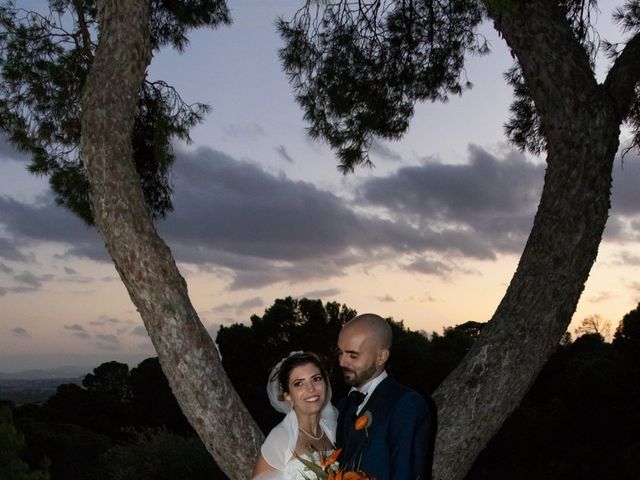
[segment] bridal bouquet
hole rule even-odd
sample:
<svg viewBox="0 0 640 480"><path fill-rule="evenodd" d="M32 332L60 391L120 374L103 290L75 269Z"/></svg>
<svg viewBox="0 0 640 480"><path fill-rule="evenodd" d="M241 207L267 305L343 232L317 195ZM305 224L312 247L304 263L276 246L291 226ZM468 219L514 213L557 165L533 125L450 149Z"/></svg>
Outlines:
<svg viewBox="0 0 640 480"><path fill-rule="evenodd" d="M363 472L357 471L346 471L340 468L337 459L342 449L336 449L330 456L326 458L320 453L319 464L296 455L299 461L304 464L308 471L309 475L304 474L305 480L374 480Z"/></svg>

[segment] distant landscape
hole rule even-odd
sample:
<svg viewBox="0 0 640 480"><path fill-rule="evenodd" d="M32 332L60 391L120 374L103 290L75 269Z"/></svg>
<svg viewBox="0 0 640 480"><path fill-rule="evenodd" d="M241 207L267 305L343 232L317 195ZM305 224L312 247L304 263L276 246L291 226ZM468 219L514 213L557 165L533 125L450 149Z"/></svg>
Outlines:
<svg viewBox="0 0 640 480"><path fill-rule="evenodd" d="M0 372L0 399L12 401L17 405L32 403L39 404L45 401L56 392L57 387L62 384L75 384L80 385L84 376L92 370L86 367L74 366L64 366L45 370L27 370L8 373Z"/></svg>
<svg viewBox="0 0 640 480"><path fill-rule="evenodd" d="M66 377L51 377L47 378L19 379L0 379L0 399L12 401L17 405L30 404L38 404L42 403L55 393L58 386L62 384L75 384L80 385L82 381L82 377L65 378Z"/></svg>

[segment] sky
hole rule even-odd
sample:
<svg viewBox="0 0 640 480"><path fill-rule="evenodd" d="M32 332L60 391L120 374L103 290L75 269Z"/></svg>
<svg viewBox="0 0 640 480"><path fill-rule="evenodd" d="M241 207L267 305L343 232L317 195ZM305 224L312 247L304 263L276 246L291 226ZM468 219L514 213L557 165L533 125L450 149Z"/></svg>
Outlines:
<svg viewBox="0 0 640 480"><path fill-rule="evenodd" d="M309 138L303 116L276 56L282 44L274 26L277 16L291 17L301 2L289 0L229 0L233 25L212 30L191 32L188 49L180 54L168 49L158 53L149 68L150 79L163 79L178 89L186 102L207 102L213 110L191 133L193 142L175 144L176 161L172 173L174 212L156 226L172 250L202 322L214 336L219 326L248 321L252 314L261 315L278 297L316 298L345 304L361 313L372 312L402 320L410 329L431 332L468 321L487 321L492 316L514 272L532 224L543 182L544 159L521 153L508 143L503 131L512 94L502 74L513 62L505 45L488 24L481 26L494 52L489 56L467 60L466 74L475 87L445 104L419 104L407 134L398 142L375 141L370 154L376 168L361 168L347 177L338 172L336 157L327 145ZM0 139L0 371L8 372L65 365L95 366L108 359L134 363L155 354L141 321L97 233L54 202L46 179L32 176L25 170L29 159ZM624 314L640 303L640 283L634 274L640 262L640 164L637 153L615 161L611 213L600 250L569 330L573 331L584 317L597 314L610 321L614 329ZM604 36L615 34L608 14L611 2L602 2L598 25ZM30 9L41 2L17 2Z"/></svg>

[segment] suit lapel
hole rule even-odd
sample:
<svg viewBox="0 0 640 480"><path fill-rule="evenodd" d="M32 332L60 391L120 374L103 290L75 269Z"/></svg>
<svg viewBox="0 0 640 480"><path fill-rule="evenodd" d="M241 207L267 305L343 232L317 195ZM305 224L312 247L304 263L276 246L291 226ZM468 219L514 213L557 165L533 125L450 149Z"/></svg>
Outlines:
<svg viewBox="0 0 640 480"><path fill-rule="evenodd" d="M346 451L350 453L350 466L357 467L360 459L368 442L368 432L364 429L359 431L355 430L355 421L358 417L354 410L350 420L349 415L344 415L343 424L343 429L346 441L345 440ZM372 426L376 421L376 417L384 414L390 390L392 387L393 381L389 375L378 385L361 410L360 415L368 411L372 414Z"/></svg>

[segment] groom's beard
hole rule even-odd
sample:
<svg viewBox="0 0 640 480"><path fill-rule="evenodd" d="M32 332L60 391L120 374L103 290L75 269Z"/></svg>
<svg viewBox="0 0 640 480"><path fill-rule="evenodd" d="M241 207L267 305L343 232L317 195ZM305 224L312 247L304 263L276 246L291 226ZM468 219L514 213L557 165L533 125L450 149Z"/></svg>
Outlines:
<svg viewBox="0 0 640 480"><path fill-rule="evenodd" d="M368 368L361 372L357 372L351 369L343 368L343 374L345 382L348 386L356 387L357 388L363 385L369 381L373 377L376 372L376 366L373 362ZM347 378L346 373L351 373L353 377Z"/></svg>

